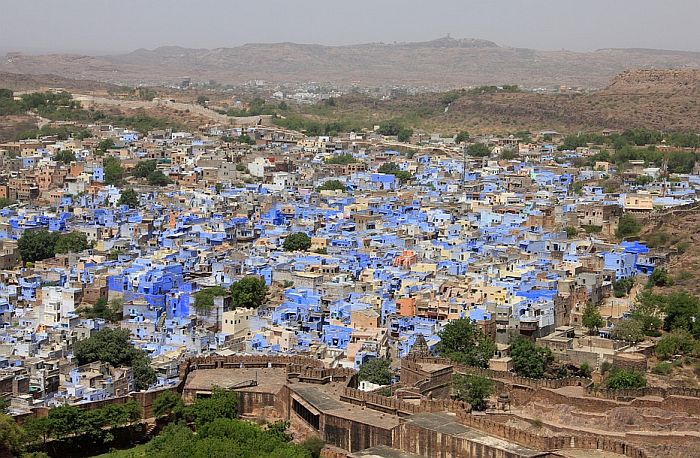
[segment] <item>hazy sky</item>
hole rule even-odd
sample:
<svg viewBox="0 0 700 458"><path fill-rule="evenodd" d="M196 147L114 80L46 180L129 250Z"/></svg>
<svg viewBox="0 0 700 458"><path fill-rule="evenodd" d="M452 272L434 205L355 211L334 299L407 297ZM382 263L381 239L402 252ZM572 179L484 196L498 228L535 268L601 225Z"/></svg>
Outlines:
<svg viewBox="0 0 700 458"><path fill-rule="evenodd" d="M356 0L2 0L0 7L0 51L115 53L167 45L214 48L235 46L246 43L288 41L306 43L333 44L429 40L450 34L456 38L484 38L505 46L551 49L590 50L607 47L640 47L700 51L700 0Z"/></svg>

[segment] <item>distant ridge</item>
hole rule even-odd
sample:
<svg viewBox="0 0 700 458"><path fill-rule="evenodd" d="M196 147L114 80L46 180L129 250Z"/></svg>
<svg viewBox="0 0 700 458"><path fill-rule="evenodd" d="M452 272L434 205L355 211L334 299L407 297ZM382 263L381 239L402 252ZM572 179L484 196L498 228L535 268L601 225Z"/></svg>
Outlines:
<svg viewBox="0 0 700 458"><path fill-rule="evenodd" d="M27 74L56 74L71 78L92 80L120 84L148 84L153 85L179 83L185 74L196 81L214 80L224 84L237 84L256 79L272 82L303 82L312 81L373 87L394 85L442 89L487 84L516 84L527 87L556 87L563 85L596 88L606 87L615 75L631 69L664 69L673 68L700 69L700 52L608 48L591 52L549 51L504 47L487 40L444 37L424 42L394 43L371 43L337 46L290 43L252 43L230 48L196 49L173 46L164 46L152 50L140 49L122 55L86 56L71 54L32 55L20 53L9 53L0 63L0 71Z"/></svg>

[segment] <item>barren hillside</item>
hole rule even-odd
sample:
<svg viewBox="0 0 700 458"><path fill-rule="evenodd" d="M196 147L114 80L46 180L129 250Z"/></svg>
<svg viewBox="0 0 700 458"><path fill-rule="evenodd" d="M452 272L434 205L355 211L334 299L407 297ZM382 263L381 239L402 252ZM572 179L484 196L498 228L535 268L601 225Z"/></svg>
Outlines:
<svg viewBox="0 0 700 458"><path fill-rule="evenodd" d="M588 94L538 94L530 92L472 94L466 93L453 102L445 112L441 94L428 94L401 97L384 101L353 95L340 98L334 109L310 110L321 120L335 120L350 119L374 123L393 118L400 118L410 127L447 132L461 130L472 132L514 132L520 130L533 130L555 129L563 132L600 130L606 128L621 129L643 127L671 131L697 131L700 127L700 70L639 70L625 72L615 78L608 88Z"/></svg>
<svg viewBox="0 0 700 458"><path fill-rule="evenodd" d="M192 49L171 46L149 50L141 49L127 54L111 56L92 56L57 54L36 56L18 53L9 53L0 65L0 71L33 74L59 74L70 78L87 79L123 84L150 84L177 83L187 76L196 81L216 80L221 83L240 83L254 79L276 82L301 82L312 81L371 86L404 85L450 88L486 84L518 84L529 87L569 85L598 88L606 86L615 75L629 69L670 68L700 68L700 53L641 49L604 49L591 52L549 51L503 47L484 40L444 38L427 42L390 44L377 43L346 46L328 46L288 43L262 44L248 44L234 48Z"/></svg>

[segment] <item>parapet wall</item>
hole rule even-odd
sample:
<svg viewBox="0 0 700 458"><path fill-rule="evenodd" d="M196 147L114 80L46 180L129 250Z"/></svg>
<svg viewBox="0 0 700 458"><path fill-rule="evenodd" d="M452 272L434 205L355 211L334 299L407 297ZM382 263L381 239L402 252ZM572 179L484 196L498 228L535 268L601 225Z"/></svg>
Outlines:
<svg viewBox="0 0 700 458"><path fill-rule="evenodd" d="M361 405L372 409L401 416L406 416L419 413L438 412L446 411L455 413L460 412L471 412L471 406L469 403L447 399L421 399L420 403L409 402L394 398L387 397L371 392L367 392L350 388L345 388L341 395L341 400L347 402L357 405Z"/></svg>
<svg viewBox="0 0 700 458"><path fill-rule="evenodd" d="M464 413L458 413L457 417L462 424L521 445L539 450L551 451L571 448L591 450L595 449L620 454L632 458L647 458L646 452L640 448L620 440L590 435L547 436L530 432L488 419L484 416L473 415Z"/></svg>
<svg viewBox="0 0 700 458"><path fill-rule="evenodd" d="M179 367L179 379L182 384L191 370L231 368L249 368L278 367L287 368L291 366L297 368L301 371L307 368L316 368L323 369L323 362L317 359L300 356L272 356L244 355L233 355L229 356L215 356L197 357L191 358L181 363Z"/></svg>

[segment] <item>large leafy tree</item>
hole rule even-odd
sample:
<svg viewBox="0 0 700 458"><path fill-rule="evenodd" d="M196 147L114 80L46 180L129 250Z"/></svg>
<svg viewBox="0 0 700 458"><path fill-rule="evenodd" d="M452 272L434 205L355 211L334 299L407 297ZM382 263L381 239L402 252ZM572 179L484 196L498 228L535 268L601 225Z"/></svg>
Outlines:
<svg viewBox="0 0 700 458"><path fill-rule="evenodd" d="M632 319L639 322L643 333L647 336L659 336L659 329L662 325L661 314L665 306L665 298L661 295L654 294L649 290L645 290L636 296L636 302L632 311Z"/></svg>
<svg viewBox="0 0 700 458"><path fill-rule="evenodd" d="M165 186L171 184L172 180L162 172L159 170L155 170L149 174L147 178L149 185L154 186Z"/></svg>
<svg viewBox="0 0 700 458"><path fill-rule="evenodd" d="M56 407L50 410L47 417L29 419L25 425L27 441L31 443L44 443L51 438L63 440L71 440L95 444L111 441L113 437L109 434L109 429L126 425L139 420L141 416L141 410L138 404L133 400L124 404L118 405L114 404L96 409L84 409L74 406L64 406Z"/></svg>
<svg viewBox="0 0 700 458"><path fill-rule="evenodd" d="M306 251L310 248L311 244L311 238L307 234L300 232L288 235L285 239L283 243L283 249L286 251Z"/></svg>
<svg viewBox="0 0 700 458"><path fill-rule="evenodd" d="M475 143L467 147L467 152L470 156L479 157L485 157L491 155L491 149L484 144L480 143Z"/></svg>
<svg viewBox="0 0 700 458"><path fill-rule="evenodd" d="M452 391L455 398L469 403L474 410L485 410L487 406L486 400L494 393L494 383L489 379L485 377L477 375L472 375L454 374L452 382Z"/></svg>
<svg viewBox="0 0 700 458"><path fill-rule="evenodd" d="M693 332L696 338L700 337L700 299L696 296L692 295L687 292L677 292L666 296L665 315L663 326L666 331L676 330Z"/></svg>
<svg viewBox="0 0 700 458"><path fill-rule="evenodd" d="M211 397L197 400L194 404L188 406L185 415L195 423L198 429L207 424L219 419L235 419L238 415L238 394L234 391L229 391L214 386Z"/></svg>
<svg viewBox="0 0 700 458"><path fill-rule="evenodd" d="M5 456L18 456L25 438L24 432L13 418L5 414L0 414L0 452Z"/></svg>
<svg viewBox="0 0 700 458"><path fill-rule="evenodd" d="M147 178L150 174L156 170L157 161L153 159L154 160L143 160L138 162L134 168L132 173L135 177L142 178Z"/></svg>
<svg viewBox="0 0 700 458"><path fill-rule="evenodd" d="M631 389L644 387L647 383L646 379L643 373L636 371L623 369L619 368L612 371L610 375L606 378L605 383L606 386L611 389Z"/></svg>
<svg viewBox="0 0 700 458"><path fill-rule="evenodd" d="M675 355L691 353L697 349L700 350L696 341L694 340L692 335L686 331L674 331L674 332L666 334L658 341L655 350L656 354L662 359L668 359Z"/></svg>
<svg viewBox="0 0 700 458"><path fill-rule="evenodd" d="M124 175L124 171L118 158L111 156L109 156L104 159L103 163L104 173L104 180L105 184L109 185L113 185L117 186L121 184Z"/></svg>
<svg viewBox="0 0 700 458"><path fill-rule="evenodd" d="M163 417L170 417L183 412L184 406L181 397L170 390L166 390L155 398L153 405L153 413L156 418Z"/></svg>
<svg viewBox="0 0 700 458"><path fill-rule="evenodd" d="M595 304L589 302L585 307L582 316L582 323L588 330L590 335L593 335L594 331L603 326L604 322L599 309Z"/></svg>
<svg viewBox="0 0 700 458"><path fill-rule="evenodd" d="M473 323L468 319L459 319L448 322L439 334L440 340L437 346L437 351L446 357L463 364L485 368L488 367L488 361L494 355L496 348L495 343L486 337L482 331Z"/></svg>
<svg viewBox="0 0 700 458"><path fill-rule="evenodd" d="M627 319L621 321L613 327L612 336L615 339L631 342L638 342L644 339L645 336L641 321L634 319Z"/></svg>
<svg viewBox="0 0 700 458"><path fill-rule="evenodd" d="M72 232L67 234L63 234L59 236L56 242L54 252L59 253L80 252L89 248L90 244L87 239L86 234L79 232Z"/></svg>
<svg viewBox="0 0 700 458"><path fill-rule="evenodd" d="M69 164L74 161L76 160L76 156L74 152L70 150L60 150L55 154L54 159L54 160L58 162L62 162L65 164Z"/></svg>
<svg viewBox="0 0 700 458"><path fill-rule="evenodd" d="M256 276L248 276L232 284L230 288L233 306L236 308L240 307L249 308L256 308L260 306L264 303L267 294L268 288L263 278Z"/></svg>
<svg viewBox="0 0 700 458"><path fill-rule="evenodd" d="M367 361L360 366L359 375L359 380L381 385L388 385L391 383L392 373L390 366L390 360L386 358L374 358Z"/></svg>
<svg viewBox="0 0 700 458"><path fill-rule="evenodd" d="M515 372L519 375L526 377L537 378L543 378L554 358L550 349L536 345L531 341L523 337L517 337L511 344L511 355Z"/></svg>
<svg viewBox="0 0 700 458"><path fill-rule="evenodd" d="M28 230L24 231L18 242L18 247L21 257L24 262L33 262L54 257L56 243L59 237L59 233L51 232L44 230Z"/></svg>
<svg viewBox="0 0 700 458"><path fill-rule="evenodd" d="M106 328L96 332L88 338L76 342L74 349L74 355L79 366L96 361L106 362L116 367L123 366L133 367L136 389L144 389L156 381L155 373L151 367L144 351L132 345L130 341L130 335L128 329L118 329Z"/></svg>
<svg viewBox="0 0 700 458"><path fill-rule="evenodd" d="M121 206L122 205L126 205L131 208L137 208L139 203L138 196L135 190L131 189L127 189L122 191L119 199L117 205Z"/></svg>
<svg viewBox="0 0 700 458"><path fill-rule="evenodd" d="M616 233L617 237L621 239L638 234L641 229L641 225L638 221L635 216L630 213L626 213L619 219L618 226Z"/></svg>
<svg viewBox="0 0 700 458"><path fill-rule="evenodd" d="M208 287L201 290L194 294L194 300L195 298L194 306L196 310L200 313L206 313L213 308L214 304L214 297L224 296L227 294L227 290L220 286L215 286L213 287Z"/></svg>

